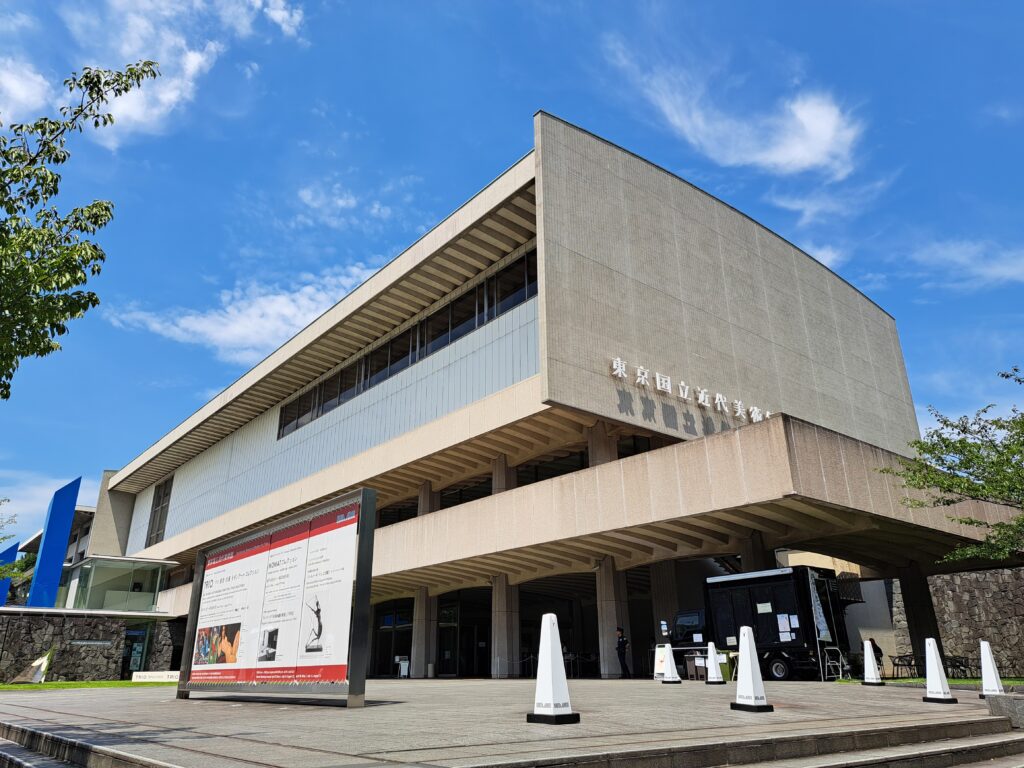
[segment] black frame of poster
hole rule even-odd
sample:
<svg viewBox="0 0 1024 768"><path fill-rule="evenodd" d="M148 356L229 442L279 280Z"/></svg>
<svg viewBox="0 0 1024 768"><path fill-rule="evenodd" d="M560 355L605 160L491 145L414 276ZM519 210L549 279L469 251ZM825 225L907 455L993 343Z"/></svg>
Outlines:
<svg viewBox="0 0 1024 768"><path fill-rule="evenodd" d="M197 555L176 698L188 699L191 692L213 692L256 695L290 695L331 694L344 696L348 707L363 707L365 702L365 684L369 651L370 601L374 532L376 525L376 493L373 489L361 488L275 521L271 524L242 535L220 541L199 551ZM217 682L213 683L189 682L196 640L199 607L201 602L207 558L210 552L243 543L248 540L267 535L323 513L333 507L343 506L358 501L357 543L353 601L349 636L348 683L233 683Z"/></svg>

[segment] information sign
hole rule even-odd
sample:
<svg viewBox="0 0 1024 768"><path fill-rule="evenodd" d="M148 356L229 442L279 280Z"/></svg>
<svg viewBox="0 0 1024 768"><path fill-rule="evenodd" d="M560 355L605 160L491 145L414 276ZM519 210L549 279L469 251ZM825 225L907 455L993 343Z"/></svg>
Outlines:
<svg viewBox="0 0 1024 768"><path fill-rule="evenodd" d="M348 694L350 707L361 705L365 675L369 610L369 590L375 508L373 490L358 491L283 520L277 524L202 552L198 557L187 634L186 654L179 683L179 697L188 698L188 691L223 690L271 693L339 692Z"/></svg>

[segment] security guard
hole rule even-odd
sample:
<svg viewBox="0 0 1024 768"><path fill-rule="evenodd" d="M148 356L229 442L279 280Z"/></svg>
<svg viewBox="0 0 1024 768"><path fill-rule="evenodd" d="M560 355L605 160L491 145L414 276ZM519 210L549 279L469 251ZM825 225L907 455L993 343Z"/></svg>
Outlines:
<svg viewBox="0 0 1024 768"><path fill-rule="evenodd" d="M621 679L628 679L632 677L626 660L627 651L629 644L629 640L625 637L623 627L617 627L616 630L617 635L616 650L621 669Z"/></svg>

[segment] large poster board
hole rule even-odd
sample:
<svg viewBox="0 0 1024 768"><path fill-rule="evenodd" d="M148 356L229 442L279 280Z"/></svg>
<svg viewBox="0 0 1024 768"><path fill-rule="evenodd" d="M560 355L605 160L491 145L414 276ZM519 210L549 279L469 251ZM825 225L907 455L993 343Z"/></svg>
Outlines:
<svg viewBox="0 0 1024 768"><path fill-rule="evenodd" d="M187 658L183 662L179 691L228 690L275 693L342 692L361 696L365 673L370 571L372 563L372 534L375 514L372 491L364 490L340 498L199 554L186 642Z"/></svg>

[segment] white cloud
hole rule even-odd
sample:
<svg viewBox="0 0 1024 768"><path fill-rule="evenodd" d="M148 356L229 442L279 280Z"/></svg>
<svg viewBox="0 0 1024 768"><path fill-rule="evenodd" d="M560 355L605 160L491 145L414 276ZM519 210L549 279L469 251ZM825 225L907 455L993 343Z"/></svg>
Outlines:
<svg viewBox="0 0 1024 768"><path fill-rule="evenodd" d="M891 184L895 178L895 174L869 183L855 186L824 186L804 193L786 193L773 190L766 196L769 202L779 207L799 214L798 226L805 226L830 217L851 217L859 214L879 197Z"/></svg>
<svg viewBox="0 0 1024 768"><path fill-rule="evenodd" d="M32 535L43 526L50 501L54 492L74 478L68 477L60 478L29 470L11 469L0 468L0 499L7 498L10 502L0 506L0 518L6 518L12 515L16 517L14 525L2 531L6 535L14 535L20 541ZM99 484L95 479L83 477L78 498L78 504L92 506L96 504L99 491Z"/></svg>
<svg viewBox="0 0 1024 768"><path fill-rule="evenodd" d="M984 108L983 112L986 117L993 120L1005 123L1012 124L1021 120L1024 115L1024 109L1018 104L1014 104L1006 102L998 102L989 105Z"/></svg>
<svg viewBox="0 0 1024 768"><path fill-rule="evenodd" d="M804 251L826 266L834 270L847 261L849 257L846 252L834 246L828 245L819 245L812 243L806 243L803 247Z"/></svg>
<svg viewBox="0 0 1024 768"><path fill-rule="evenodd" d="M936 279L925 287L943 287L970 290L1012 283L1024 283L1024 247L1006 247L994 242L981 240L950 240L927 243L910 254L911 260L938 274Z"/></svg>
<svg viewBox="0 0 1024 768"><path fill-rule="evenodd" d="M302 9L291 5L283 0L267 0L263 11L266 16L279 27L284 34L291 37L297 36L302 23L304 14Z"/></svg>
<svg viewBox="0 0 1024 768"><path fill-rule="evenodd" d="M0 122L8 126L12 123L32 120L39 116L41 110L49 104L53 96L53 90L46 78L34 69L31 64L23 60L0 56Z"/></svg>
<svg viewBox="0 0 1024 768"><path fill-rule="evenodd" d="M105 0L87 8L62 6L61 15L79 49L78 58L85 57L101 66L123 66L125 62L149 59L159 62L162 76L112 103L110 109L116 119L114 125L92 134L98 142L115 149L131 133L160 133L166 129L172 115L194 100L202 79L212 69L234 38L243 38L252 34L256 20L264 16L287 35L294 37L302 20L302 10L287 3L258 0L217 0L210 4L196 0ZM252 64L244 69L245 76L251 78L259 69Z"/></svg>
<svg viewBox="0 0 1024 768"><path fill-rule="evenodd" d="M345 229L356 220L350 215L358 202L357 198L339 182L314 182L298 190L297 197L304 207L304 212L299 215L298 224L318 223L337 229Z"/></svg>
<svg viewBox="0 0 1024 768"><path fill-rule="evenodd" d="M863 124L825 91L802 90L780 101L772 112L758 114L743 114L738 110L731 111L718 102L724 89L711 73L695 67L640 64L619 39L608 38L605 48L607 59L625 73L632 83L678 135L713 161L724 166L752 166L772 173L785 175L818 170L839 181L853 172L855 147L863 131Z"/></svg>
<svg viewBox="0 0 1024 768"><path fill-rule="evenodd" d="M7 13L0 13L0 34L11 34L36 27L36 20L31 16L22 12L9 12Z"/></svg>
<svg viewBox="0 0 1024 768"><path fill-rule="evenodd" d="M293 283L285 286L249 282L219 293L219 306L204 310L176 309L155 312L136 308L109 311L105 317L117 327L143 329L178 342L201 345L213 350L219 359L232 363L247 365L255 364L332 306L377 270L358 263L342 268L330 268L318 274L303 274Z"/></svg>

